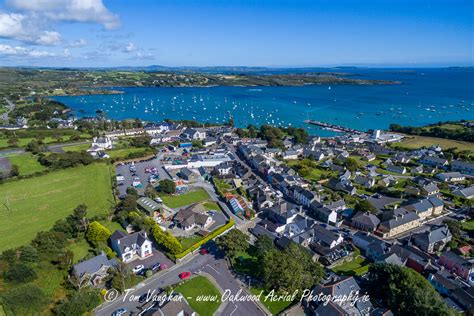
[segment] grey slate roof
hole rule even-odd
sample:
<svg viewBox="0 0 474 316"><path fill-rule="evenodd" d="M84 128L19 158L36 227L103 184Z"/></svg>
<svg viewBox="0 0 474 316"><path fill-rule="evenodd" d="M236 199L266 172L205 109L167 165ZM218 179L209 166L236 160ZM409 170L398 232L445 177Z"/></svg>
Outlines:
<svg viewBox="0 0 474 316"><path fill-rule="evenodd" d="M120 241L117 246L119 247L121 252L123 252L125 248L130 247L128 248L133 248L133 245L137 244L135 245L141 246L144 242L148 240L146 234L146 232L142 230L143 231L136 232L132 234L126 235L123 231L119 230L116 230L109 239L113 242Z"/></svg>
<svg viewBox="0 0 474 316"><path fill-rule="evenodd" d="M415 212L410 212L405 210L401 210L401 208L400 208L397 216L396 214L394 218L387 221L381 223L380 225L381 225L389 229L392 229L396 227L400 226L412 221L416 220L420 218Z"/></svg>
<svg viewBox="0 0 474 316"><path fill-rule="evenodd" d="M97 272L102 266L107 266L111 267L116 265L118 263L113 259L109 260L106 255L102 253L102 254L99 255L74 265L73 270L76 276L80 277L86 274L93 274Z"/></svg>

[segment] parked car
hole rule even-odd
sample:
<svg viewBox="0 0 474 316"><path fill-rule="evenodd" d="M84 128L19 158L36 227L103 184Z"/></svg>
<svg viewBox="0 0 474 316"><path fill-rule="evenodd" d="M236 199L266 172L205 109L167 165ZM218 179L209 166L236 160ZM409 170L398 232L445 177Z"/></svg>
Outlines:
<svg viewBox="0 0 474 316"><path fill-rule="evenodd" d="M136 274L143 270L144 269L144 265L141 264L136 266L132 269L132 272Z"/></svg>
<svg viewBox="0 0 474 316"><path fill-rule="evenodd" d="M191 273L186 271L187 272L183 272L179 274L179 278L182 279L188 279L190 277Z"/></svg>
<svg viewBox="0 0 474 316"><path fill-rule="evenodd" d="M112 316L119 316L124 314L128 311L124 308L121 308L117 310L112 313Z"/></svg>
<svg viewBox="0 0 474 316"><path fill-rule="evenodd" d="M199 252L201 255L204 255L209 253L209 251L205 248L201 248Z"/></svg>
<svg viewBox="0 0 474 316"><path fill-rule="evenodd" d="M159 263L154 264L151 268L151 270L155 272L156 271L160 270L161 266L161 264Z"/></svg>

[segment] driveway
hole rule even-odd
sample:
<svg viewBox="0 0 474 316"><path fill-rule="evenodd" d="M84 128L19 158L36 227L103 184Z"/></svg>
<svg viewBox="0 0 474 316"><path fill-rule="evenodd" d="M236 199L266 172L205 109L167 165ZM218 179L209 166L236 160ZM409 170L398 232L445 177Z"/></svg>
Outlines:
<svg viewBox="0 0 474 316"><path fill-rule="evenodd" d="M175 263L168 258L161 252L154 248L153 249L153 255L149 257L142 259L138 259L128 263L126 264L131 268L132 268L138 265L144 265L145 269L149 269L150 268L154 265L158 263L166 265L167 268L171 268L174 264Z"/></svg>

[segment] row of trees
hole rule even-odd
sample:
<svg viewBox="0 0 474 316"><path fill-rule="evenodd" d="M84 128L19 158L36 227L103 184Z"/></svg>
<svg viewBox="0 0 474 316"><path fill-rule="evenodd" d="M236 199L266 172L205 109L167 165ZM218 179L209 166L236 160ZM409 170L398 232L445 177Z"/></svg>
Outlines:
<svg viewBox="0 0 474 316"><path fill-rule="evenodd" d="M460 140L470 142L474 142L474 128L464 127L460 125L458 129L451 129L441 127L445 123L440 122L439 124L426 127L403 126L398 124L390 124L390 130L394 132L398 132L410 135L418 135L425 136L442 138L456 140Z"/></svg>
<svg viewBox="0 0 474 316"><path fill-rule="evenodd" d="M55 153L51 153L47 155L41 153L38 158L39 163L44 166L55 169L61 169L73 167L80 165L88 165L93 162L93 158L87 152L83 151L84 152L73 152Z"/></svg>
<svg viewBox="0 0 474 316"><path fill-rule="evenodd" d="M239 128L235 131L241 138L254 138L258 137L267 141L270 147L277 148L284 148L283 143L283 139L286 135L293 137L293 141L298 144L303 144L308 142L309 136L307 132L304 128L300 128L290 127L289 128L270 126L272 125L263 125L259 128L252 125L248 125L246 129Z"/></svg>

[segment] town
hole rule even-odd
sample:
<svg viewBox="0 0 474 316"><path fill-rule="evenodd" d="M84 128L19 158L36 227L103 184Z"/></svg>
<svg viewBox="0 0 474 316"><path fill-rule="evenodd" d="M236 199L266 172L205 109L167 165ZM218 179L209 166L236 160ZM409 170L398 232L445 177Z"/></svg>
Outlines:
<svg viewBox="0 0 474 316"><path fill-rule="evenodd" d="M64 298L53 308L63 314L79 305L84 313L93 309L95 315L169 315L183 313L187 315L323 315L337 313L352 315L385 315L410 313L410 308L401 305L408 298L393 292L393 286L400 291L413 291L413 295L426 295L425 301L406 303L441 314L472 311L474 275L472 251L474 184L474 164L471 157L436 146L408 149L399 146L407 135L379 130L341 134L324 138L308 135L303 128L281 128L269 126L236 128L231 121L225 125L208 126L192 121L135 122L129 128L113 129L114 122L99 115L65 123L55 129L63 134L74 126L109 126L95 131L92 141L71 137L70 144L52 145L32 138L21 155L37 156L42 167L61 170L22 176L22 164L13 169L9 159L13 154L11 149L2 159L5 187L83 168L107 168L114 200L107 214L93 213L86 197L65 219L61 217L44 231L31 233L31 246L25 241L15 249L2 251L3 282L26 283L41 277L31 265L32 260L50 260L76 292ZM219 296L223 294L258 296L261 300L201 302L192 295ZM353 297L355 292L370 299L356 301L336 301L329 304L314 298L323 295ZM5 193L4 207L14 216L14 198ZM290 300L264 300L272 291ZM166 301L150 299L152 293L175 297ZM21 135L24 126L4 131L7 135ZM290 295L295 292L306 293L303 299ZM131 294L137 299L124 299ZM100 172L92 169L92 177ZM14 241L16 232L10 231Z"/></svg>

